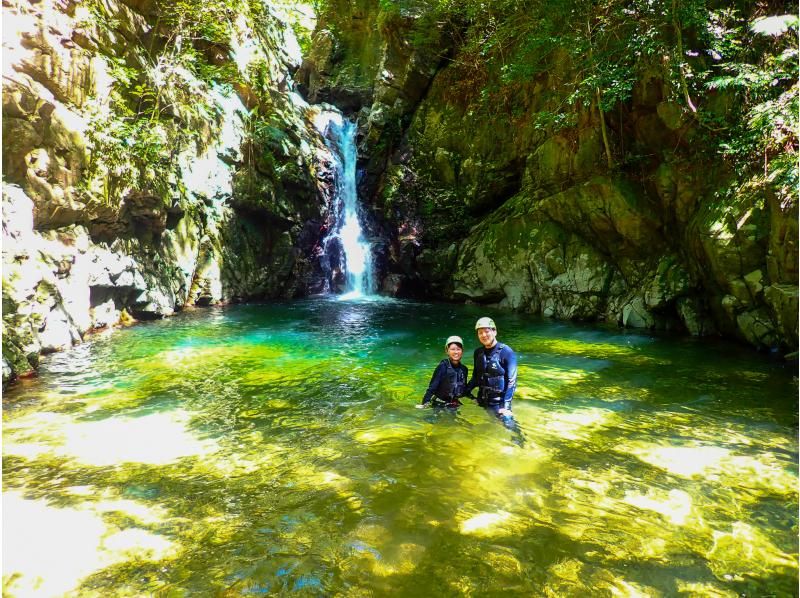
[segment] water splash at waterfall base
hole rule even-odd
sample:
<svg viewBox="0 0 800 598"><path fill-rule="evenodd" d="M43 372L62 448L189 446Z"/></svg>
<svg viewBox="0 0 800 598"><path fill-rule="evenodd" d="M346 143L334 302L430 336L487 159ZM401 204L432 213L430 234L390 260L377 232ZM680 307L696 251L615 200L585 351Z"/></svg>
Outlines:
<svg viewBox="0 0 800 598"><path fill-rule="evenodd" d="M357 206L356 169L357 154L355 140L356 124L346 119L339 111L326 110L319 114L316 125L325 137L326 143L336 159L336 170L335 193L332 201L333 221L331 231L322 244L324 254L323 259L331 260L328 264L330 273L329 287L332 291L336 290L338 277L344 274L344 286L340 300L352 299L371 295L374 291L372 271L372 254L370 244L365 239L358 219Z"/></svg>

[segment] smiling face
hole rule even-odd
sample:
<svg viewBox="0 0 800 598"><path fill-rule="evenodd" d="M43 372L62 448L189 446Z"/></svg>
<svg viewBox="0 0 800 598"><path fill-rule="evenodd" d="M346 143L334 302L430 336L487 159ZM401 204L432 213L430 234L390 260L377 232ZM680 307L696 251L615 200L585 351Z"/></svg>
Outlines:
<svg viewBox="0 0 800 598"><path fill-rule="evenodd" d="M451 343L447 348L447 354L452 363L456 363L460 362L463 352L463 348L456 343Z"/></svg>
<svg viewBox="0 0 800 598"><path fill-rule="evenodd" d="M477 328L477 336L479 341L485 348L489 348L493 347L496 343L496 338L497 334L496 330L492 328L485 327L483 328Z"/></svg>

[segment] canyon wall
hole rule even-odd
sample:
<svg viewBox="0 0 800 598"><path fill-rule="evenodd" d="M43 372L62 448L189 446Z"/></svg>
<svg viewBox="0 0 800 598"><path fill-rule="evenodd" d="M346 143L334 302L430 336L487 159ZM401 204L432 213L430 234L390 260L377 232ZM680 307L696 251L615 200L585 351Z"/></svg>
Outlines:
<svg viewBox="0 0 800 598"><path fill-rule="evenodd" d="M332 0L320 4L317 25L302 54L286 17L268 4L211 0L202 7L149 0L4 2L3 161L3 383L35 370L39 354L71 347L91 331L136 320L163 317L189 307L252 299L300 297L328 290L319 243L330 230L336 162L318 129L325 103L335 105L358 123L358 190L383 294L431 300L464 301L558 318L610 322L630 327L736 338L760 349L796 357L798 324L797 188L776 184L767 168L773 159L796 157L796 130L776 123L783 148L765 147L762 166L727 157L720 140L734 123L745 123L735 90L687 83L686 72L715 68L716 53L692 48L699 38L676 17L655 32L683 51L636 63L619 73L626 87L605 101L600 88L603 72L588 72L577 50L555 46L540 52L535 14L506 15L488 4ZM587 15L589 25L612 22L612 15ZM763 55L776 54L779 42L767 40ZM527 25L526 36L497 37ZM797 85L790 82L785 96L796 103ZM567 19L564 31L581 39ZM596 61L593 68L622 68Z"/></svg>
<svg viewBox="0 0 800 598"><path fill-rule="evenodd" d="M319 21L316 50L301 68L307 90L328 97L357 97L361 118L362 189L374 240L383 259L383 292L402 296L472 302L566 319L610 321L625 326L736 338L762 349L793 355L797 348L798 314L797 190L777 186L721 156L714 123L733 118L736 95L721 89L702 89L702 120L688 107L673 69L656 67L635 69L628 98L601 112L593 101L569 102L576 89L575 59L561 49L539 59L547 64L515 85L502 83L508 76L488 60L491 29L477 45L464 42L479 24L446 13L433 20L412 2L397 10L363 0L356 3L334 2ZM694 68L709 68L715 58L698 56ZM501 69L521 68L507 59Z"/></svg>
<svg viewBox="0 0 800 598"><path fill-rule="evenodd" d="M284 19L265 5L247 15L226 11L224 3L208 4L206 17L170 13L170 5L146 0L74 2L68 0L4 3L3 158L3 382L34 371L39 354L68 348L93 330L139 319L162 318L186 307L256 298L291 298L321 285L317 254L321 233L327 225L334 161L314 123L320 107L310 107L294 90L292 75L301 63L300 48Z"/></svg>

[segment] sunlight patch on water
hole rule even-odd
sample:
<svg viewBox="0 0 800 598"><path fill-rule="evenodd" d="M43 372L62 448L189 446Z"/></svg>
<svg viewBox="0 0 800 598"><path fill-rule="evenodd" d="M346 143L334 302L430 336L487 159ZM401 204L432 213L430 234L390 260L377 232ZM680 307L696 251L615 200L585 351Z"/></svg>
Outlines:
<svg viewBox="0 0 800 598"><path fill-rule="evenodd" d="M64 424L62 429L66 438L63 448L64 453L72 456L82 463L98 466L112 465L124 462L134 462L150 464L167 464L183 457L207 455L219 449L216 443L210 440L200 440L188 430L189 414L179 409L134 418L122 417L95 422L77 422Z"/></svg>
<svg viewBox="0 0 800 598"><path fill-rule="evenodd" d="M692 499L686 492L676 489L671 489L668 493L658 490L645 494L634 492L627 492L621 501L641 509L653 511L662 515L675 525L684 525L692 511Z"/></svg>
<svg viewBox="0 0 800 598"><path fill-rule="evenodd" d="M663 595L651 586L627 580L601 568L571 558L562 560L549 567L548 571L547 580L542 588L541 595L554 597L569 596L610 596L622 598L650 598ZM711 594L719 598L719 594Z"/></svg>
<svg viewBox="0 0 800 598"><path fill-rule="evenodd" d="M128 529L106 536L102 543L101 548L123 557L119 560L131 560L145 556L155 560L160 560L166 557L171 551L173 544L164 537L155 535L142 529Z"/></svg>
<svg viewBox="0 0 800 598"><path fill-rule="evenodd" d="M282 398L269 398L264 400L263 407L273 410L284 410L292 408L292 404L289 400ZM268 378L268 376L264 376L264 378Z"/></svg>
<svg viewBox="0 0 800 598"><path fill-rule="evenodd" d="M575 368L561 368L542 366L531 366L519 365L518 370L518 379L525 382L518 386L516 397L527 399L552 399L562 394L564 386L576 385L584 381L591 372Z"/></svg>
<svg viewBox="0 0 800 598"><path fill-rule="evenodd" d="M80 508L58 508L48 505L46 501L27 499L20 491L5 491L3 495L3 596L60 596L76 588L81 579L103 568L132 559L163 559L171 553L173 546L168 539L139 528L130 528L120 531L112 531L103 521L103 514L121 509L130 509L132 514L150 521L159 521L159 514L132 501L90 502L82 504Z"/></svg>
<svg viewBox="0 0 800 598"><path fill-rule="evenodd" d="M747 455L739 455L728 449L716 446L656 446L645 443L622 443L616 450L630 453L647 463L684 478L702 477L712 481L718 481L724 478L728 484L753 488L762 488L785 495L796 493L797 483L797 475L786 468L786 464L778 460L773 453L759 453L755 456Z"/></svg>
<svg viewBox="0 0 800 598"><path fill-rule="evenodd" d="M425 432L417 427L406 425L396 425L392 426L385 426L378 428L373 428L355 433L353 437L357 442L367 445L372 445L378 443L398 441L403 439L421 435Z"/></svg>
<svg viewBox="0 0 800 598"><path fill-rule="evenodd" d="M720 447L708 446L684 447L664 447L647 444L643 446L627 445L627 451L647 463L668 471L673 474L688 478L705 474L710 470L719 471L723 460L730 454L729 450ZM620 446L617 450L626 450Z"/></svg>
<svg viewBox="0 0 800 598"><path fill-rule="evenodd" d="M670 553L678 550L676 532L670 517L689 525L703 524L699 517L688 517L693 514L690 497L681 491L675 492L652 486L615 468L607 469L593 469L577 474L574 470L564 469L552 489L553 496L560 497L556 502L548 501L542 507L547 510L539 514L540 519L550 522L562 534L578 542L588 543L601 548L602 558L612 558L618 562L646 559L652 562L668 562ZM683 533L695 532L695 526ZM628 488L622 495L621 488Z"/></svg>
<svg viewBox="0 0 800 598"><path fill-rule="evenodd" d="M734 445L746 450L750 447L769 447L789 452L793 451L793 440L789 437L776 436L769 428L761 430L735 423L727 423L724 435L725 444ZM673 413L669 414L666 424L679 436L691 437L703 443L712 445L720 442L720 435L717 418L699 413L694 413L687 409L687 417L681 417Z"/></svg>
<svg viewBox="0 0 800 598"><path fill-rule="evenodd" d="M322 484L337 488L345 488L351 485L352 481L333 471L324 471L320 473Z"/></svg>
<svg viewBox="0 0 800 598"><path fill-rule="evenodd" d="M636 583L623 580L617 580L609 589L612 596L620 598L650 598L653 594L651 588Z"/></svg>
<svg viewBox="0 0 800 598"><path fill-rule="evenodd" d="M588 408L569 411L541 410L532 426L536 429L535 436L543 435L568 440L586 439L591 432L611 426L618 419L618 415L610 410L598 408Z"/></svg>
<svg viewBox="0 0 800 598"><path fill-rule="evenodd" d="M272 468L281 453L277 449L270 450L268 445L264 445L260 433L254 433L248 438L242 438L237 444L236 451L224 450L203 456L203 466L210 468L209 473L231 478L263 472ZM255 451L251 448L257 446L261 450Z"/></svg>
<svg viewBox="0 0 800 598"><path fill-rule="evenodd" d="M16 442L13 438L13 430L8 430L4 448L4 454L31 457L47 452L73 458L84 465L105 466L129 462L149 464L167 464L183 457L209 455L220 448L214 441L199 439L188 430L190 415L183 410L173 410L136 417L116 417L98 421L80 421L68 415L48 413L37 414L33 413L16 419L13 427L37 430L34 443L30 434Z"/></svg>
<svg viewBox="0 0 800 598"><path fill-rule="evenodd" d="M774 454L760 453L756 456L734 455L724 463L723 473L726 480L730 478L741 481L743 486L762 489L782 495L789 496L797 493L798 485L798 479L796 473L788 470L785 463L778 461Z"/></svg>
<svg viewBox="0 0 800 598"><path fill-rule="evenodd" d="M506 552L502 552L499 548L485 554L484 558L486 563L490 566L492 570L502 575L511 576L522 574L523 568L519 560L512 555Z"/></svg>
<svg viewBox="0 0 800 598"><path fill-rule="evenodd" d="M732 523L730 531L713 531L713 545L707 554L710 567L718 577L739 578L743 575L756 576L768 575L777 568L788 572L798 567L797 554L791 555L779 550L770 539L750 525L740 521Z"/></svg>
<svg viewBox="0 0 800 598"><path fill-rule="evenodd" d="M231 343L223 346L217 345L210 346L196 345L183 346L162 351L154 355L141 358L134 363L143 372L165 368L171 370L175 368L207 368L209 364L225 363L234 360L244 360L253 361L277 359L284 356L286 352L265 344L255 344Z"/></svg>
<svg viewBox="0 0 800 598"><path fill-rule="evenodd" d="M385 558L380 560L376 559L372 560L372 571L377 575L383 577L388 577L396 575L406 575L412 573L423 559L426 551L425 547L418 544L410 543L405 542L400 544L389 551Z"/></svg>
<svg viewBox="0 0 800 598"><path fill-rule="evenodd" d="M727 591L718 584L703 582L690 581L679 578L675 580L675 587L680 595L715 598L741 598L738 593L731 591Z"/></svg>
<svg viewBox="0 0 800 598"><path fill-rule="evenodd" d="M101 496L99 500L96 493L91 498L96 502L92 503L92 510L103 513L116 512L122 513L126 517L134 519L138 523L144 525L153 525L162 522L167 516L167 511L159 506L152 506L136 501L130 499L108 498Z"/></svg>
<svg viewBox="0 0 800 598"><path fill-rule="evenodd" d="M644 355L636 345L650 341L646 338L632 337L632 339L626 339L625 344L615 344L604 342L593 342L579 339L536 337L533 342L517 343L514 348L520 351L528 352L551 353L561 355L582 356L604 360L617 359L628 363L652 366L657 365L670 365L667 360L659 360L651 356Z"/></svg>
<svg viewBox="0 0 800 598"><path fill-rule="evenodd" d="M334 447L326 446L322 446L313 447L308 451L310 456L329 460L341 458L344 456L342 452Z"/></svg>
<svg viewBox="0 0 800 598"><path fill-rule="evenodd" d="M354 481L334 471L317 468L309 463L298 462L292 467L291 476L294 486L310 493L319 492L320 489L327 489L333 491L338 498L350 511L358 513L363 512L363 503L361 497L353 491Z"/></svg>
<svg viewBox="0 0 800 598"><path fill-rule="evenodd" d="M256 386L256 387L274 383L285 376L285 370L280 368L269 368L265 366L263 369L257 369L246 372L237 382L245 386Z"/></svg>
<svg viewBox="0 0 800 598"><path fill-rule="evenodd" d="M611 480L599 478L588 478L582 477L575 472L575 476L571 481L571 485L582 492L587 491L596 496L596 504L599 504L609 493L612 488ZM583 473L587 472L579 472Z"/></svg>
<svg viewBox="0 0 800 598"><path fill-rule="evenodd" d="M505 524L510 521L512 517L511 513L504 511L499 511L492 513L479 513L461 521L459 525L459 529L462 534L468 534L486 536L504 535L511 532L504 528Z"/></svg>
<svg viewBox="0 0 800 598"><path fill-rule="evenodd" d="M709 525L708 520L718 521L723 511L716 505L695 505L695 499L683 490L675 489L668 490L611 472L597 472L594 477L614 481L592 487L600 492L587 496L578 494L566 505L562 505L555 511L559 531L579 541L594 543L602 547L618 561L638 561L646 559L652 562L670 563L673 555L691 551L692 547L715 545L706 555L706 561L720 579L734 579L729 576L733 570L746 577L768 577L768 572L784 568L789 571L798 565L791 555L780 551L773 540L745 522L734 523L732 532L720 532ZM719 596L719 588L713 585L698 586L698 595ZM616 496L616 488L620 486L638 485L639 489L626 491L623 497ZM568 496L568 492L559 485L554 488L558 495ZM673 526L680 526L683 530L678 534ZM574 513L565 519L564 512ZM587 485L573 483L574 488Z"/></svg>
<svg viewBox="0 0 800 598"><path fill-rule="evenodd" d="M115 413L125 409L134 409L147 399L148 395L140 389L133 388L119 389L112 388L104 390L100 393L95 393L79 396L78 399L85 401L85 414L92 414L104 409L113 410Z"/></svg>
<svg viewBox="0 0 800 598"><path fill-rule="evenodd" d="M599 477L592 478L574 477L575 473L564 472L558 487L563 503L558 506L558 513L553 513L552 517L563 520L558 529L575 540L582 538L588 529L593 527L593 519L620 512L618 501L611 496L614 486L610 479Z"/></svg>

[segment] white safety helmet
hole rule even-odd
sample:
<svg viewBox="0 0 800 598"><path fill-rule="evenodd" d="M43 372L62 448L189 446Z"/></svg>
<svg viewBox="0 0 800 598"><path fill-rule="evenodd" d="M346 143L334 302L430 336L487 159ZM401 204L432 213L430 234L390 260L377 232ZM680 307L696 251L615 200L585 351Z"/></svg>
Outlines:
<svg viewBox="0 0 800 598"><path fill-rule="evenodd" d="M463 350L463 341L461 337L456 335L455 335L448 337L445 344L445 350L449 349L450 344L455 343L457 343Z"/></svg>
<svg viewBox="0 0 800 598"><path fill-rule="evenodd" d="M478 319L475 325L475 330L482 328L487 328L496 329L495 322L491 318L487 317L482 317Z"/></svg>

